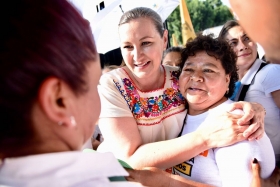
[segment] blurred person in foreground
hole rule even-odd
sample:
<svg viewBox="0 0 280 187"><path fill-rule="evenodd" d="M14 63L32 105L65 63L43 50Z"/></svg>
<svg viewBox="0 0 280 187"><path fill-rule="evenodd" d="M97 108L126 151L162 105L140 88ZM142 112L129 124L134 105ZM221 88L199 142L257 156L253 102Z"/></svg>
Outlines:
<svg viewBox="0 0 280 187"><path fill-rule="evenodd" d="M179 47L173 47L175 46L171 47L170 47L163 52L163 56L162 63L163 65L178 66L178 68L181 62L181 52L183 48L178 46Z"/></svg>
<svg viewBox="0 0 280 187"><path fill-rule="evenodd" d="M97 90L97 86L101 73L99 57L92 37L92 33L88 22L65 0L18 0L16 1L5 1L0 6L6 10L1 12L0 51L0 117L1 121L0 128L0 186L117 186L142 186L138 183L124 182L109 182L113 178L129 175L111 153L84 153L80 151L83 145L92 136L100 111L100 102Z"/></svg>

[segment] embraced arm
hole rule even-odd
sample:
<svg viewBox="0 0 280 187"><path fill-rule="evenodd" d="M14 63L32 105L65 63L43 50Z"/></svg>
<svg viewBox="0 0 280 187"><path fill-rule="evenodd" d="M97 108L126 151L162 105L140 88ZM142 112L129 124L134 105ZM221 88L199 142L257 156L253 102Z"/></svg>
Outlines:
<svg viewBox="0 0 280 187"><path fill-rule="evenodd" d="M126 103L117 89L116 91L116 86L112 84L112 78L106 78L106 76L111 76L110 74L106 75L103 75L100 81L101 83L98 88L101 100L101 114L105 115L99 119L99 127L105 140L98 146L98 151L104 152L107 151L113 152L116 157L125 161L134 168L152 167L167 168L171 167L184 161L189 159L210 148L230 145L245 139L243 135L244 130L248 129L248 125L236 125L240 116L239 116L225 112L216 117L210 122L212 125L206 125L193 132L175 139L144 144L138 129L136 122L128 108ZM245 102L234 106L242 109L245 113L242 119L245 121L250 119L260 113L257 109L259 108L264 109L260 105ZM112 116L120 112L121 110L125 117L117 116L119 117ZM251 129L252 132L259 127Z"/></svg>
<svg viewBox="0 0 280 187"><path fill-rule="evenodd" d="M132 181L141 183L143 185L151 187L211 187L210 185L204 184L197 182L189 180L178 175L174 175L154 167L149 167L139 170L133 170L127 169L129 176L125 178L129 181Z"/></svg>
<svg viewBox="0 0 280 187"><path fill-rule="evenodd" d="M125 178L129 181L138 182L142 184L143 185L153 187L187 187L210 187L209 185L200 183L186 179L180 176L171 174L154 167L146 167L148 168L144 168L141 170L133 170L127 169L129 176ZM279 187L280 185L280 169L276 167L275 168L271 176L267 179L261 179L260 175L260 171L261 169L257 159L254 158L251 163L251 165L253 176L250 187Z"/></svg>
<svg viewBox="0 0 280 187"><path fill-rule="evenodd" d="M144 144L143 143L136 123L133 117L107 118L103 118L99 119L99 126L103 136L104 140L97 150L103 152L108 151L113 152L116 157L125 161L134 168L153 167L168 168L189 159L210 148L230 145L245 139L242 133L248 126L240 126L235 124L240 116L225 112L215 118L215 121L211 121L215 125L205 125L194 132L182 136L174 139Z"/></svg>

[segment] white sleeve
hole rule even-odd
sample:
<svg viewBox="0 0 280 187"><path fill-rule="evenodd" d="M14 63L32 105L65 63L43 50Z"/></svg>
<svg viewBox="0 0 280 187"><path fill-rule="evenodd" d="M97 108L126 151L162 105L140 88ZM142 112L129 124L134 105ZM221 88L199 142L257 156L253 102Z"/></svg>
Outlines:
<svg viewBox="0 0 280 187"><path fill-rule="evenodd" d="M98 87L98 92L100 97L101 103L101 109L100 118L111 117L133 117L132 113L129 108L129 106L126 101L124 97L118 89L114 82L114 76L110 74L107 73L101 76Z"/></svg>
<svg viewBox="0 0 280 187"><path fill-rule="evenodd" d="M280 90L280 65L273 64L269 64L267 68L269 68L270 69L266 70L266 75L262 83L263 88L266 96L269 96L271 92L273 92L277 90Z"/></svg>
<svg viewBox="0 0 280 187"><path fill-rule="evenodd" d="M265 133L263 138L259 140L251 141L246 140L230 146L222 148L216 148L214 152L215 154L216 161L222 181L223 187L246 187L250 186L252 178L251 163L255 157L259 162L261 167L261 177L266 178L270 176L273 171L275 167L275 159L273 149L269 139Z"/></svg>

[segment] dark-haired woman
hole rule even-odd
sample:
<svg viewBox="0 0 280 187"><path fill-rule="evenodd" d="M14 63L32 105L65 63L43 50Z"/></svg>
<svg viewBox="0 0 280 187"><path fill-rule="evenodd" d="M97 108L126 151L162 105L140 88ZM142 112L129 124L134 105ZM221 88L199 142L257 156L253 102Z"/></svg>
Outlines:
<svg viewBox="0 0 280 187"><path fill-rule="evenodd" d="M128 175L111 153L98 154L84 153L80 151L84 143L92 136L100 111L100 102L97 90L97 85L101 74L99 56L96 50L89 24L66 0L18 0L2 2L1 7L6 11L1 11L0 16L2 27L0 34L0 151L0 186L15 186L24 187L47 186L71 187L82 186L142 186L131 182L111 183L109 178Z"/></svg>
<svg viewBox="0 0 280 187"><path fill-rule="evenodd" d="M210 36L205 36L199 35L191 42L187 43L186 47L182 52L181 74L179 80L180 90L182 94L186 99L188 103L188 112L182 133L184 135L192 132L206 125L212 126L209 124L202 124L207 121L211 121L214 117L209 114L218 114L226 109L233 102L228 99L233 93L235 83L238 78L236 64L236 56L227 42L221 39L214 39ZM273 149L270 141L266 134L261 139L252 141L242 141L233 145L225 147L208 149L193 158L175 166L171 169L173 173L195 181L206 183L215 186L223 186L227 187L232 186L249 187L252 179L252 174L248 164L255 157L260 163L262 168L261 173L261 178L268 178L274 169L275 165L275 161ZM231 113L243 114L242 110L236 110Z"/></svg>
<svg viewBox="0 0 280 187"><path fill-rule="evenodd" d="M280 64L267 64L263 61L257 57L257 44L253 41L250 38L236 20L231 20L225 23L220 33L219 37L226 40L237 55L237 63L239 80L236 84L235 95L231 99L236 101L240 101L257 102L263 105L266 111L266 115L264 120L265 124L265 131L270 139L274 149L277 166L280 167L280 80Z"/></svg>

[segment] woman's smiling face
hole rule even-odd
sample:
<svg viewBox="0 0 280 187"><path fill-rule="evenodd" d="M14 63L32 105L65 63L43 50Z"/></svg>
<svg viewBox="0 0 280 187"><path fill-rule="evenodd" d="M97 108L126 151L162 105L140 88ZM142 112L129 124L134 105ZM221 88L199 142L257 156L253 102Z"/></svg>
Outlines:
<svg viewBox="0 0 280 187"><path fill-rule="evenodd" d="M163 37L161 37L159 32L157 31L155 26L152 21L148 18L137 18L119 26L119 31L121 46L122 55L126 65L129 69L136 77L141 78L148 78L158 74L161 62L162 56L167 44L167 31L164 32Z"/></svg>
<svg viewBox="0 0 280 187"><path fill-rule="evenodd" d="M236 62L238 67L243 69L248 70L257 58L257 44L250 39L241 26L236 26L230 29L229 29L228 33L225 37L225 38L236 54L237 58L237 62Z"/></svg>
<svg viewBox="0 0 280 187"><path fill-rule="evenodd" d="M180 90L182 94L187 100L189 104L189 108L190 114L198 114L206 111L215 105L220 103L219 101L225 100L224 96L228 88L230 80L230 75L226 74L220 60L208 55L205 51L196 52L195 56L191 56L186 60L184 65L180 76L179 81Z"/></svg>

